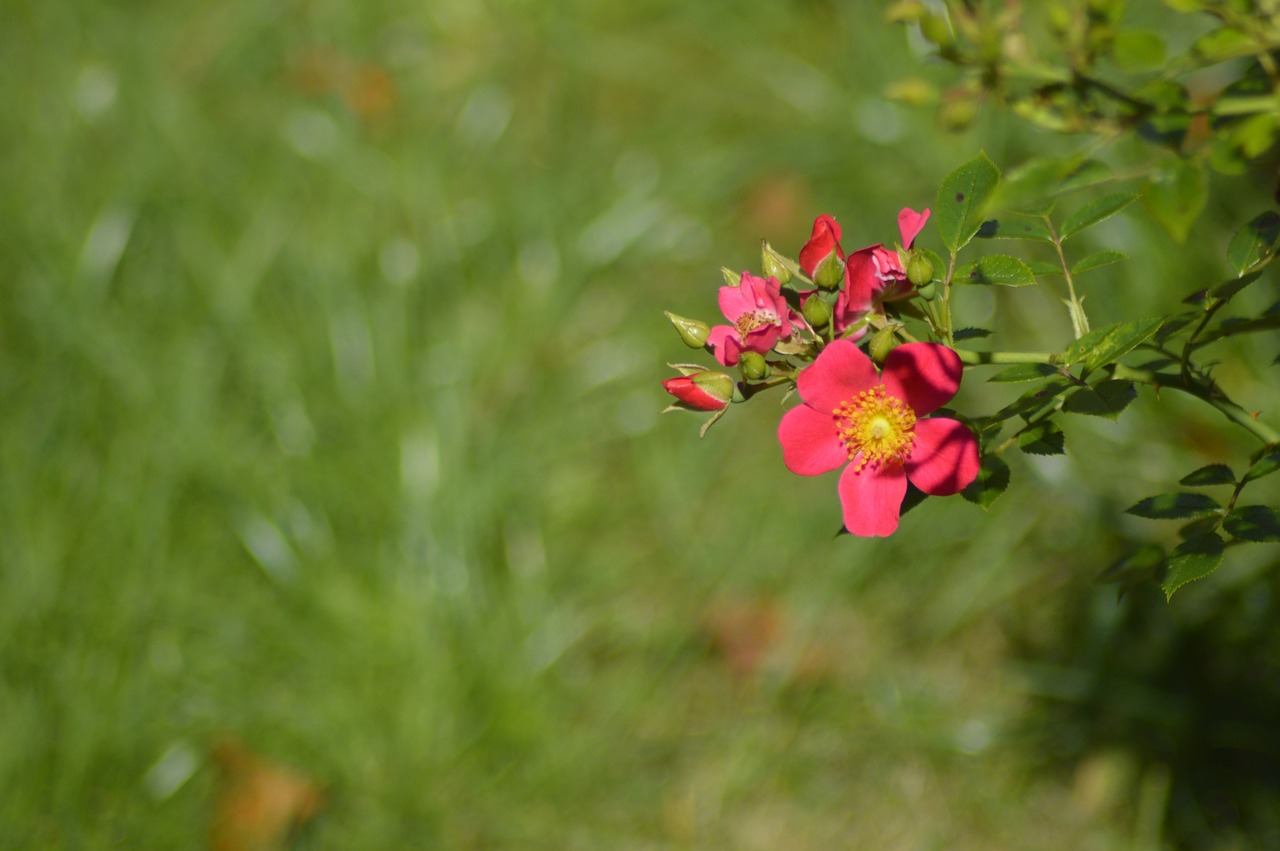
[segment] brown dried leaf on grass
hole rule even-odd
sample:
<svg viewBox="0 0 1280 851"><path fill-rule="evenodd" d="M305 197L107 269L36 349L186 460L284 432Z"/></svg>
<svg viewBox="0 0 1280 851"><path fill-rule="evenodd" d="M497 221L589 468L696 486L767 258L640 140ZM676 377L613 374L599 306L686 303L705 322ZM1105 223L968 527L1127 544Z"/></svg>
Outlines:
<svg viewBox="0 0 1280 851"><path fill-rule="evenodd" d="M829 681L834 674L834 662L829 649L811 641L799 641L781 604L771 599L721 600L713 602L702 615L701 629L715 653L722 658L735 680L750 680L765 672L773 672L792 685L816 685Z"/></svg>
<svg viewBox="0 0 1280 851"><path fill-rule="evenodd" d="M215 805L211 836L211 851L284 851L296 830L314 818L325 805L327 796L324 790L313 778L270 761L252 751L242 741L226 737L214 745L213 757L220 774L219 790Z"/></svg>

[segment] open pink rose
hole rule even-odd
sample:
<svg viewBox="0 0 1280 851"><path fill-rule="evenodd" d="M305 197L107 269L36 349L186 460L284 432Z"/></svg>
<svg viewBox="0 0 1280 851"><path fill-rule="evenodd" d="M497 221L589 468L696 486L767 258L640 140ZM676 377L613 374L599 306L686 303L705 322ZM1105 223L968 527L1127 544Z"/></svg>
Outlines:
<svg viewBox="0 0 1280 851"><path fill-rule="evenodd" d="M879 376L871 359L849 340L838 339L827 345L814 363L800 372L796 385L803 402L783 416L778 432L787 468L800 475L819 475L846 465L838 484L845 529L858 536L886 536L896 531L908 480L927 495L953 495L968 486L978 474L980 463L977 439L967 427L953 419L941 417L921 419L954 397L960 383L963 365L953 350L935 343L908 343L895 348L888 356Z"/></svg>
<svg viewBox="0 0 1280 851"><path fill-rule="evenodd" d="M725 317L733 324L716 326L711 329L706 342L716 359L725 366L736 366L743 350L767 354L779 340L791 334L791 311L782 295L779 282L774 278L762 279L743 271L738 286L724 286L719 289L719 305Z"/></svg>
<svg viewBox="0 0 1280 851"><path fill-rule="evenodd" d="M883 244L876 244L852 253L846 258L845 285L849 302L868 310L887 301L899 300L910 296L913 290L896 250L886 248ZM909 208L904 208L899 212L898 221L903 248L910 249L916 237L930 218L930 210L926 209L920 214Z"/></svg>

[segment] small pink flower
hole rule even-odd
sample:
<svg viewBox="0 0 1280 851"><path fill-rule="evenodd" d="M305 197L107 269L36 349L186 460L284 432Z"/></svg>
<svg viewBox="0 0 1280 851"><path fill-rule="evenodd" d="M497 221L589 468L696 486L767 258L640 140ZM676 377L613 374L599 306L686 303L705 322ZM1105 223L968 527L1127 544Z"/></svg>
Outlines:
<svg viewBox="0 0 1280 851"><path fill-rule="evenodd" d="M963 365L953 350L935 343L908 343L895 348L888 356L879 376L873 363L852 341L838 339L827 345L812 365L800 372L796 386L804 403L787 412L777 430L787 468L800 475L819 475L846 465L838 485L845 529L858 536L886 536L896 531L908 480L927 495L953 495L968 486L978 474L980 464L978 443L971 430L956 420L942 417L922 418L951 399L959 388Z"/></svg>
<svg viewBox="0 0 1280 851"><path fill-rule="evenodd" d="M843 260L844 256L840 247L841 230L837 222L830 215L820 215L814 221L811 238L802 248L799 254L798 263L808 276L813 277L819 266L834 254L838 259Z"/></svg>
<svg viewBox="0 0 1280 851"><path fill-rule="evenodd" d="M724 286L719 289L719 305L725 317L733 324L712 327L706 342L716 359L725 366L736 365L743 350L767 354L779 340L791 334L791 311L782 295L779 282L774 278L762 279L743 271L738 286Z"/></svg>
<svg viewBox="0 0 1280 851"><path fill-rule="evenodd" d="M896 250L888 249L882 244L876 244L850 254L846 259L845 286L850 303L862 309L869 310L887 301L899 300L910 296L913 290ZM930 218L930 209L917 213L909 208L904 208L899 212L898 221L903 248L910 249L916 237Z"/></svg>

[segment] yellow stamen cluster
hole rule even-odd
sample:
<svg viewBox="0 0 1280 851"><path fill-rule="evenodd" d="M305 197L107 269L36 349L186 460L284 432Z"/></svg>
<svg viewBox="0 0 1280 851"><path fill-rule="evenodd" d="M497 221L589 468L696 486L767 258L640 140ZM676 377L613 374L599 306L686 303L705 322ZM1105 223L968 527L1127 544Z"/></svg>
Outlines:
<svg viewBox="0 0 1280 851"><path fill-rule="evenodd" d="M757 310L743 313L737 318L735 325L740 334L745 337L749 332L771 325L778 324L779 321L777 315L769 311Z"/></svg>
<svg viewBox="0 0 1280 851"><path fill-rule="evenodd" d="M886 462L900 462L908 456L914 442L915 413L905 402L887 393L883 385L878 385L858 393L853 399L844 402L833 411L840 439L844 442L850 461L859 456L856 469L860 470L869 464L882 464Z"/></svg>

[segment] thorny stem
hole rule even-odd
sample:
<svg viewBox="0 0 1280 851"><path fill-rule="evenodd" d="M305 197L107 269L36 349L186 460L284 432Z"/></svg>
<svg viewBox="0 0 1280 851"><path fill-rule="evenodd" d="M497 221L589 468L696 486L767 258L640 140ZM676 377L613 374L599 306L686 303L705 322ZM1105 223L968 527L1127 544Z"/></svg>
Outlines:
<svg viewBox="0 0 1280 851"><path fill-rule="evenodd" d="M1089 332L1089 323L1082 304L1082 299L1078 298L1074 286L1073 279L1062 248L1062 238L1058 236L1049 216L1045 215L1043 219L1048 229L1061 266L1070 297L1066 302L1073 327L1073 331L1077 340Z"/></svg>

